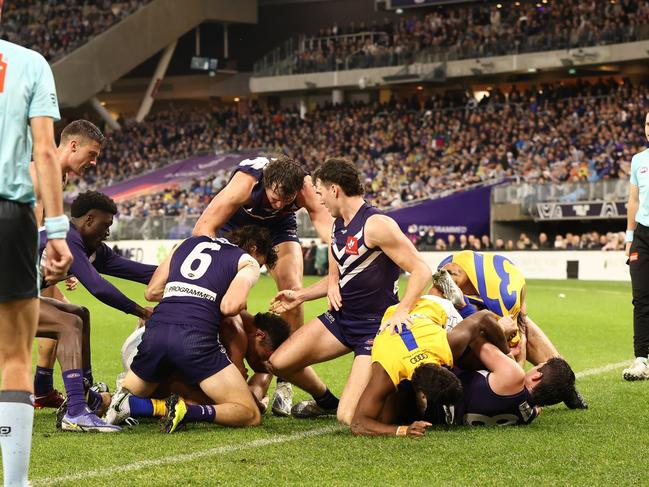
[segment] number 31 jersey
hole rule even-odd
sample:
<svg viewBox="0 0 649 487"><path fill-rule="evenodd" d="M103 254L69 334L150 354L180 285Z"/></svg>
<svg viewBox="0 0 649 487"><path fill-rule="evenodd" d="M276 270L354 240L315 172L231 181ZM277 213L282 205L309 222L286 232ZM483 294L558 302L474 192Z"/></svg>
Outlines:
<svg viewBox="0 0 649 487"><path fill-rule="evenodd" d="M162 300L155 309L151 321L178 324L190 324L217 331L221 317L220 306L222 298L238 272L239 262L243 259L253 259L250 255L224 238L213 239L205 236L187 238L176 249L171 259L169 273Z"/></svg>

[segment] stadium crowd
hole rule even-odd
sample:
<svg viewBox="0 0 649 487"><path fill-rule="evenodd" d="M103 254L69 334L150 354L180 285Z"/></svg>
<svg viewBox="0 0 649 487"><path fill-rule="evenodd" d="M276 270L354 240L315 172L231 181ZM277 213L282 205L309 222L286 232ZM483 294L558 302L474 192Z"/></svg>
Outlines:
<svg viewBox="0 0 649 487"><path fill-rule="evenodd" d="M39 52L49 61L54 61L84 44L91 38L103 32L148 2L148 0L123 0L119 1L99 0L45 0L37 2L30 0L8 0L4 2L3 21L0 25L0 37L9 41Z"/></svg>
<svg viewBox="0 0 649 487"><path fill-rule="evenodd" d="M302 162L310 171L329 155L342 154L352 158L361 169L368 189L367 199L379 207L394 208L414 200L443 194L488 181L506 178L519 178L530 183L594 181L627 177L631 156L644 146L644 140L634 127L643 117L649 101L649 90L646 85L608 79L587 83L530 86L524 89L510 86L496 87L478 103L464 93L415 97L402 101L393 100L386 104L349 104L323 106L301 118L295 110L277 110L252 103L246 111L220 106L186 109L169 108L152 115L142 124L126 123L122 130L111 134L97 166L86 173L83 180L72 179L71 191L82 191L90 187L103 187L197 153L261 148L273 152L284 152ZM221 187L223 175L205 182L211 197ZM162 194L152 198L161 203L166 214L173 214L174 208L162 203L172 199Z"/></svg>
<svg viewBox="0 0 649 487"><path fill-rule="evenodd" d="M404 16L395 22L385 19L383 23L351 23L344 27L335 24L320 31L318 36L304 38L288 64L283 64L290 72L300 73L407 64L413 61L415 54L425 49L434 54L441 54L443 59L462 59L494 56L517 52L533 52L610 44L645 39L649 33L649 4L630 0L599 2L582 0L571 2L520 2L500 8L493 2L441 9L421 16ZM273 74L289 74L280 70Z"/></svg>

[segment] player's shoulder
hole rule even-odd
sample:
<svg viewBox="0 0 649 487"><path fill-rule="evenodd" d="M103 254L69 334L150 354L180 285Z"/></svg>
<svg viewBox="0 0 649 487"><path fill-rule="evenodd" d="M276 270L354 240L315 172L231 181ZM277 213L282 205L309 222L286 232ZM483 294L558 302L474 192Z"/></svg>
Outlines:
<svg viewBox="0 0 649 487"><path fill-rule="evenodd" d="M634 163L641 162L645 162L649 160L649 152L648 148L644 148L643 150L635 154L632 158L632 164Z"/></svg>
<svg viewBox="0 0 649 487"><path fill-rule="evenodd" d="M0 50L4 55L5 58L12 56L12 62L18 61L28 65L32 65L40 67L44 66L48 66L46 59L38 52L20 45L4 40L0 39Z"/></svg>

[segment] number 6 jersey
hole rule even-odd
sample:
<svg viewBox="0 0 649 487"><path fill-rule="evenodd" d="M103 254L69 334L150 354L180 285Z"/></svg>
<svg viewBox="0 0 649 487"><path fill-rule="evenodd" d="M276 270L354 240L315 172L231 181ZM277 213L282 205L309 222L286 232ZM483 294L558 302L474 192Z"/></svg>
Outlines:
<svg viewBox="0 0 649 487"><path fill-rule="evenodd" d="M178 324L190 324L217 331L221 317L220 306L222 298L238 272L239 262L243 259L253 259L250 255L224 238L213 239L205 236L187 238L176 249L171 259L169 273L162 300L156 305L151 321Z"/></svg>

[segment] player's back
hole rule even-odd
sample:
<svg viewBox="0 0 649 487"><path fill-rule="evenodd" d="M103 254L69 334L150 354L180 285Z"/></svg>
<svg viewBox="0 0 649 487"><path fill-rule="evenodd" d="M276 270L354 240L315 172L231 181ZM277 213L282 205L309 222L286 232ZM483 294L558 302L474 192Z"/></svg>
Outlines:
<svg viewBox="0 0 649 487"><path fill-rule="evenodd" d="M401 269L379 248L368 248L365 243L364 231L366 221L373 215L382 213L378 210L365 202L346 227L341 217L337 218L334 223L332 240L331 245L332 255L338 266L340 279L339 284L343 304L341 313L346 319L367 320L371 319L379 322L388 307L398 302L398 280Z"/></svg>
<svg viewBox="0 0 649 487"><path fill-rule="evenodd" d="M23 203L33 203L35 199L33 187L28 167L32 154L32 139L28 121L33 117L44 116L59 120L58 104L53 77L49 66L44 58L36 52L0 39L0 175L0 197L6 199Z"/></svg>
<svg viewBox="0 0 649 487"><path fill-rule="evenodd" d="M237 273L240 259L244 256L250 257L241 249L223 238L212 239L206 236L189 237L182 242L174 252L170 264L169 273L162 300L155 309L151 321L178 324L189 324L203 327L216 332L221 318L220 305L223 297Z"/></svg>

